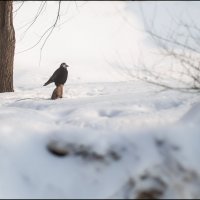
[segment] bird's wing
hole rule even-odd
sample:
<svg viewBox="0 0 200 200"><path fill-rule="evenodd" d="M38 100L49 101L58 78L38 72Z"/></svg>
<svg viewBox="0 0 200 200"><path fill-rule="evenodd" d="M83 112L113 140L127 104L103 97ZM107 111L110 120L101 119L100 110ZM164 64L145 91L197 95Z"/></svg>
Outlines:
<svg viewBox="0 0 200 200"><path fill-rule="evenodd" d="M50 78L49 80L54 81L58 75L59 73L59 67L53 74Z"/></svg>
<svg viewBox="0 0 200 200"><path fill-rule="evenodd" d="M59 68L58 68L49 79L44 85L45 86L49 84L50 83L54 82L59 73Z"/></svg>

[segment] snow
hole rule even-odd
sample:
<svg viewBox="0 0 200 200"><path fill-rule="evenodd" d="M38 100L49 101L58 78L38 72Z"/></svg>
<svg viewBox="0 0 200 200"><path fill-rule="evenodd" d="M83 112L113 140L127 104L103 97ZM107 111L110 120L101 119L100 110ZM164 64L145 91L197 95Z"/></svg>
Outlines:
<svg viewBox="0 0 200 200"><path fill-rule="evenodd" d="M112 2L91 2L75 10L75 4L69 4L69 18L75 15L63 31L57 30L47 45L42 61L41 66L38 66L38 48L23 54L16 54L15 60L14 77L15 93L0 93L0 156L1 160L0 169L0 198L115 198L140 198L144 197L159 198L199 198L200 173L199 144L200 98L198 93L191 93L172 90L165 90L161 87L130 79L126 74L105 62L104 57L113 63L117 62L114 52L117 47L125 62L130 64L130 51L135 54L134 60L138 60L138 46L145 50L156 47L148 41L145 34L141 34L142 25L140 20L138 6L140 2L135 5L127 2L116 2L113 6ZM56 100L49 100L55 85L42 86L62 61L70 65L69 69L69 78L64 88L64 98ZM39 2L28 2L22 9L25 15L18 13L15 19L16 27L21 26L30 18L30 13L26 11ZM37 38L36 30L27 34L28 40L17 41L17 51L25 48ZM135 27L134 33L129 31L131 27L122 20L122 18L114 8L118 8L129 20L135 17L133 23ZM62 156L55 155L51 149L64 151L66 155ZM154 2L142 2L150 7L149 14L154 10ZM167 2L169 8L177 8L178 2ZM49 6L53 9L58 5L54 2ZM188 3L182 2L183 10ZM19 39L20 31L17 31L17 39Z"/></svg>
<svg viewBox="0 0 200 200"><path fill-rule="evenodd" d="M178 198L194 197L200 193L195 188L200 178L194 177L187 171L182 174L178 170L177 163L189 170L199 173L199 161L198 157L199 151L199 127L197 111L200 107L197 103L199 99L198 94L191 94L174 91L160 91L161 88L138 82L123 82L119 83L104 83L66 84L63 99L53 101L49 99L50 93L53 89L53 85L39 89L25 90L1 94L0 121L1 132L0 137L1 151L0 156L3 162L0 167L0 186L0 198L117 198L134 197L143 188L158 184L151 176L160 177L168 187L165 192L166 197L174 197L174 193ZM63 157L58 157L47 150L47 145L53 142L68 150L69 154ZM194 186L190 189L183 180L187 175ZM146 182L139 177L148 171L150 179ZM171 185L180 183L180 191ZM133 187L129 187L130 179L134 182ZM174 178L177 172L179 178ZM191 118L193 114L196 121ZM186 194L182 193L186 190Z"/></svg>

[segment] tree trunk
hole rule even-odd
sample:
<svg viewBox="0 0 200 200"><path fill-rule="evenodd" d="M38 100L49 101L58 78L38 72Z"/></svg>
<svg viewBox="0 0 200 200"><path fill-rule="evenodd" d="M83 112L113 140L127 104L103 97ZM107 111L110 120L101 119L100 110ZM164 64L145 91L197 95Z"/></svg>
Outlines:
<svg viewBox="0 0 200 200"><path fill-rule="evenodd" d="M5 92L12 92L14 91L13 86L13 65L14 61L15 41L15 33L13 23L13 1L0 1L0 93Z"/></svg>

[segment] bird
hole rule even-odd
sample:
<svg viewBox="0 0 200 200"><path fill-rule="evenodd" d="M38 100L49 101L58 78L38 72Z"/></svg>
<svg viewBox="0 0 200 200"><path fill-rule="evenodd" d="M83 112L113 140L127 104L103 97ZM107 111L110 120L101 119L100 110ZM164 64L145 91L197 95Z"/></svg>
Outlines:
<svg viewBox="0 0 200 200"><path fill-rule="evenodd" d="M68 76L68 72L67 67L70 67L65 63L61 63L60 67L57 69L49 79L43 86L45 86L49 84L54 82L56 86L56 87L53 92L51 98L53 100L60 98L62 98L63 92L63 87L65 83L67 80Z"/></svg>
<svg viewBox="0 0 200 200"><path fill-rule="evenodd" d="M68 72L67 67L70 67L65 63L61 63L60 67L57 69L49 79L43 86L45 86L49 84L54 82L56 86L63 85L64 85L67 80L68 76Z"/></svg>

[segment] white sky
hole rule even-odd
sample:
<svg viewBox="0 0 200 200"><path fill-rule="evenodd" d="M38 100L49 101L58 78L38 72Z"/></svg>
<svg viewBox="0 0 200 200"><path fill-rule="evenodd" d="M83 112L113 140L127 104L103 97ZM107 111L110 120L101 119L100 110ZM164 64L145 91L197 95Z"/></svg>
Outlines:
<svg viewBox="0 0 200 200"><path fill-rule="evenodd" d="M75 2L62 2L62 12L65 16L61 16L61 24L69 19L67 22L60 27L56 28L44 47L40 69L47 71L51 70L51 72L58 67L60 63L65 61L67 63L71 66L71 75L74 76L87 79L96 79L95 74L104 79L111 79L118 75L106 62L106 60L112 61L117 57L116 50L123 56L128 55L130 61L130 52L134 52L135 58L138 51L138 47L145 36L140 31L131 29L129 25L124 22L122 15L132 19L135 25L140 29L140 25L130 12L125 11L125 2L93 2L77 2L77 8ZM22 41L21 39L25 29L18 29L34 17L41 2L25 2L19 13L16 15L15 20L16 36L17 40L15 62L16 67L25 68L38 68L40 47L38 47L18 55L17 53L33 45L37 41L39 37L52 23L55 18L58 2L48 2L48 6L45 11L31 29L26 34ZM112 77L108 74L102 68L106 69L112 73ZM85 77L81 77L83 73Z"/></svg>
<svg viewBox="0 0 200 200"><path fill-rule="evenodd" d="M165 32L172 26L171 22L173 17L188 16L188 13L196 17L198 16L199 3L177 2L144 2L102 1L76 2L67 1L62 3L60 23L66 22L62 26L58 26L48 40L43 50L41 66L39 68L40 47L41 45L29 51L19 54L19 52L33 45L40 37L45 30L52 24L55 19L56 13L58 6L58 2L48 2L46 9L27 33L23 35L25 29L18 29L32 20L36 14L39 6L41 2L25 2L20 10L15 17L14 20L17 41L16 45L15 66L15 70L20 69L33 71L36 74L38 70L46 76L48 76L59 66L61 62L65 62L71 66L70 71L70 77L74 80L97 81L104 81L123 80L127 78L122 76L114 65L110 66L106 61L116 63L122 58L120 62L127 66L133 63L137 63L139 59L153 60L153 55L149 55L147 52L151 52L153 48L152 44L147 39L147 37L143 31L143 24L141 12L142 7L146 18L151 25L151 19L154 19L154 25L158 31ZM15 3L15 10L21 3ZM126 19L128 23L124 21Z"/></svg>

